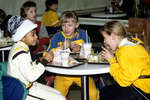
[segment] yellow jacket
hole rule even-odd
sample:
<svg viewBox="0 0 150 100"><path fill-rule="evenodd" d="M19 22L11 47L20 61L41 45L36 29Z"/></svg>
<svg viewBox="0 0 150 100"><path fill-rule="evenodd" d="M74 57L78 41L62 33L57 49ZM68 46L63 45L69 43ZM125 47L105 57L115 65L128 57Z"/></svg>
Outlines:
<svg viewBox="0 0 150 100"><path fill-rule="evenodd" d="M42 16L42 22L46 27L49 26L49 27L54 26L59 26L60 24L59 19L58 21L58 16L57 12L50 10L48 11L46 11Z"/></svg>
<svg viewBox="0 0 150 100"><path fill-rule="evenodd" d="M150 75L150 57L148 53L144 48L144 47L138 44L132 43L126 39L123 39L119 46L119 49L115 52L116 58L109 59L109 63L111 64L110 69L110 73L118 84L123 87L126 87L131 85L132 84L138 88L139 88L146 93L150 93L150 78L148 79L139 79L139 76L144 75Z"/></svg>

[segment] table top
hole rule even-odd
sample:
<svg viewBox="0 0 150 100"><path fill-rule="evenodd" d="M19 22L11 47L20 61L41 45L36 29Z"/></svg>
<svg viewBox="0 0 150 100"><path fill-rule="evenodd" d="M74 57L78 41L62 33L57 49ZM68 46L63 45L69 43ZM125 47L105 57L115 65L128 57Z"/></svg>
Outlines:
<svg viewBox="0 0 150 100"><path fill-rule="evenodd" d="M100 12L98 13L92 13L91 16L93 17L106 18L113 18L124 17L128 14L124 13L120 13L112 14L107 14L104 12Z"/></svg>
<svg viewBox="0 0 150 100"><path fill-rule="evenodd" d="M106 22L111 21L117 20L115 19L111 19L107 18L109 19L104 18L106 19L102 18L87 18L79 17L79 21L81 25L94 25L95 27L95 25L99 26L103 26ZM128 20L116 19L119 21L125 24L126 27L128 27Z"/></svg>
<svg viewBox="0 0 150 100"><path fill-rule="evenodd" d="M12 44L10 45L0 46L0 51L10 50L12 46Z"/></svg>
<svg viewBox="0 0 150 100"><path fill-rule="evenodd" d="M66 68L54 67L47 66L46 69L47 71L58 74L69 75L91 75L102 74L110 72L109 71L109 64L89 64L85 63L85 64L77 66L77 67L70 68Z"/></svg>

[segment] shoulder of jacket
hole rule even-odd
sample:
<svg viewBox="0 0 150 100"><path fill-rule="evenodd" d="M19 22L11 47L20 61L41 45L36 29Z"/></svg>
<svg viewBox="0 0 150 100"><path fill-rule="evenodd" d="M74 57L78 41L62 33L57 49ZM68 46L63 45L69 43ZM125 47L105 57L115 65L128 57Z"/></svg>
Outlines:
<svg viewBox="0 0 150 100"><path fill-rule="evenodd" d="M22 46L18 46L13 49L14 54L15 52L24 51L28 53L29 52L28 48L26 48Z"/></svg>
<svg viewBox="0 0 150 100"><path fill-rule="evenodd" d="M62 32L60 32L62 31L58 32L53 36L58 37L62 36Z"/></svg>

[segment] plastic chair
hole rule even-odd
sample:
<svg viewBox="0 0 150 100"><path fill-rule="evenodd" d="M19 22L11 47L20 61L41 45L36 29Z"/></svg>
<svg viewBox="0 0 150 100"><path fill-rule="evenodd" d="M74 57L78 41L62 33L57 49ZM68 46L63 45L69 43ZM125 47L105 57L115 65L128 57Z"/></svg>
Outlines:
<svg viewBox="0 0 150 100"><path fill-rule="evenodd" d="M2 80L2 71L0 69L0 100L3 100L3 93Z"/></svg>
<svg viewBox="0 0 150 100"><path fill-rule="evenodd" d="M19 100L25 100L28 93L28 90L26 88L24 83L23 83L19 80L13 77L9 76L7 76L7 62L0 62L0 100L6 99ZM5 93L6 91L6 95Z"/></svg>

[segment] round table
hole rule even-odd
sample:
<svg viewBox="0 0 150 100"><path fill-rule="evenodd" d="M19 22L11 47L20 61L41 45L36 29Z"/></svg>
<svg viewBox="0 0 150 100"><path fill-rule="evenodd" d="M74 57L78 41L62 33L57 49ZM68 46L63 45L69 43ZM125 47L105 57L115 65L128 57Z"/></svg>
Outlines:
<svg viewBox="0 0 150 100"><path fill-rule="evenodd" d="M98 13L92 13L91 15L92 17L105 18L118 18L127 16L127 14L125 13L121 13L111 14L107 14L104 12L100 12Z"/></svg>
<svg viewBox="0 0 150 100"><path fill-rule="evenodd" d="M88 77L89 75L93 75L100 74L109 73L109 64L88 64L87 63L71 68L67 68L61 67L63 68L59 67L47 66L46 69L47 71L52 72L57 74L68 75L72 75L70 76L74 75L77 76L81 76L82 82L81 80L82 86L81 84L82 93L81 91L82 95L81 93L82 100L87 100L89 99L89 95L87 94L89 94L88 83Z"/></svg>

